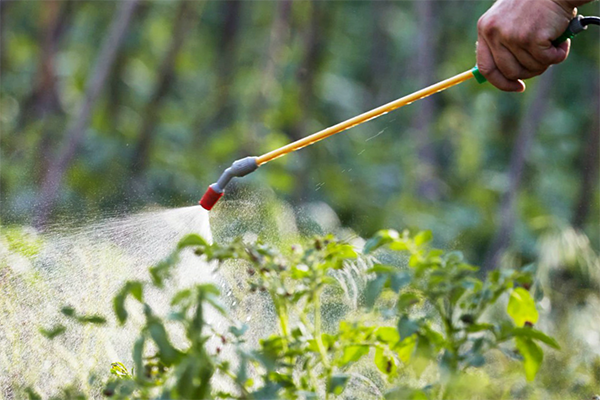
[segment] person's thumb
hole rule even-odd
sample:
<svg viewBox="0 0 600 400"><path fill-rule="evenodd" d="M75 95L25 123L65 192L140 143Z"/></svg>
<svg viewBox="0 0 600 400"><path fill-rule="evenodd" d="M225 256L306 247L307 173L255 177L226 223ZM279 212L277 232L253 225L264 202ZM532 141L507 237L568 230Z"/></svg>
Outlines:
<svg viewBox="0 0 600 400"><path fill-rule="evenodd" d="M532 52L535 59L542 63L547 65L556 64L563 62L568 56L570 47L570 38L566 42L561 43L557 46L551 45L548 47L539 47L534 51Z"/></svg>

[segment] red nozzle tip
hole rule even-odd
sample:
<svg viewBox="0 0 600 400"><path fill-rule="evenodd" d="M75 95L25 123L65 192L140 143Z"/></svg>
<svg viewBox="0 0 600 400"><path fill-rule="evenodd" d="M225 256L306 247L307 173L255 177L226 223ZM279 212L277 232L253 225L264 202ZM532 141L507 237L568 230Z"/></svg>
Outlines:
<svg viewBox="0 0 600 400"><path fill-rule="evenodd" d="M218 193L220 192L215 191L210 185L207 190L199 202L199 203L203 208L207 210L211 210L218 200L223 196L224 192Z"/></svg>

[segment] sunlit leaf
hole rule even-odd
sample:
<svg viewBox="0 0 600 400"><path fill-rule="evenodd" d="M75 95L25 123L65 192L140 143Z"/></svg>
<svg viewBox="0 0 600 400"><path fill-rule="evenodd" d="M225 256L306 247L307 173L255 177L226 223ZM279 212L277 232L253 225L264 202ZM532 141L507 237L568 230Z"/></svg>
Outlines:
<svg viewBox="0 0 600 400"><path fill-rule="evenodd" d="M543 358L543 351L534 341L528 338L518 337L515 340L517 348L523 358L523 364L527 381L533 381L541 365Z"/></svg>
<svg viewBox="0 0 600 400"><path fill-rule="evenodd" d="M522 327L528 322L534 325L538 320L538 312L535 306L535 303L529 292L523 288L517 287L511 292L507 308L507 312L518 327Z"/></svg>
<svg viewBox="0 0 600 400"><path fill-rule="evenodd" d="M349 363L353 362L357 362L359 360L365 355L369 353L369 347L362 345L351 345L344 347L342 357L340 361L340 366L344 366Z"/></svg>
<svg viewBox="0 0 600 400"><path fill-rule="evenodd" d="M397 370L396 359L389 355L385 354L384 350L380 347L377 347L375 352L374 361L377 368L383 373L387 375L393 374Z"/></svg>
<svg viewBox="0 0 600 400"><path fill-rule="evenodd" d="M431 231L427 230L428 231L422 231L417 234L414 238L414 241L417 246L422 246L426 244L432 240L432 235Z"/></svg>
<svg viewBox="0 0 600 400"><path fill-rule="evenodd" d="M205 247L209 246L208 242L202 237L200 235L196 234L189 234L179 241L178 246L177 244L178 249L182 249L186 247L195 246L201 246Z"/></svg>

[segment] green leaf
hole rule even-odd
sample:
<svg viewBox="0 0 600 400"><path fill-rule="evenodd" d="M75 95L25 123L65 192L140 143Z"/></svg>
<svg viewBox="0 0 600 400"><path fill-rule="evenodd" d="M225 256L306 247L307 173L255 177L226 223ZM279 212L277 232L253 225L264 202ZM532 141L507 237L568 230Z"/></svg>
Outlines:
<svg viewBox="0 0 600 400"><path fill-rule="evenodd" d="M106 323L106 318L100 315L80 315L82 316L77 316L77 321L84 324L92 324L101 325Z"/></svg>
<svg viewBox="0 0 600 400"><path fill-rule="evenodd" d="M75 310L73 307L69 306L66 306L61 309L61 313L66 316L71 317L73 317L75 314Z"/></svg>
<svg viewBox="0 0 600 400"><path fill-rule="evenodd" d="M393 266L380 264L376 264L374 265L365 272L367 273L386 274L390 274L396 272L397 268Z"/></svg>
<svg viewBox="0 0 600 400"><path fill-rule="evenodd" d="M398 239L399 235L397 231L393 230L382 230L378 232L371 238L366 242L363 251L364 254L368 254L374 251L384 245L390 243L396 239Z"/></svg>
<svg viewBox="0 0 600 400"><path fill-rule="evenodd" d="M112 362L111 365L110 373L120 378L129 378L130 374L126 367L120 362Z"/></svg>
<svg viewBox="0 0 600 400"><path fill-rule="evenodd" d="M400 295L397 302L397 308L399 312L406 312L407 308L413 305L418 303L420 301L420 297L416 294L412 292L405 292Z"/></svg>
<svg viewBox="0 0 600 400"><path fill-rule="evenodd" d="M422 246L426 244L432 240L432 235L431 231L427 230L428 231L422 231L417 234L414 239L415 244L418 246Z"/></svg>
<svg viewBox="0 0 600 400"><path fill-rule="evenodd" d="M527 338L534 339L538 340L555 349L560 350L560 346L556 340L540 331L532 328L526 327L521 328L515 328L512 330L512 334L517 337Z"/></svg>
<svg viewBox="0 0 600 400"><path fill-rule="evenodd" d="M378 340L391 346L398 342L400 339L400 337L397 329L393 327L379 327L375 330L375 334Z"/></svg>
<svg viewBox="0 0 600 400"><path fill-rule="evenodd" d="M39 330L42 335L51 340L62 334L66 331L66 327L62 325L57 325L53 327L47 330L48 329L40 328Z"/></svg>
<svg viewBox="0 0 600 400"><path fill-rule="evenodd" d="M387 375L394 374L397 368L396 361L394 357L387 355L381 347L377 347L374 358L374 362L378 369L383 373Z"/></svg>
<svg viewBox="0 0 600 400"><path fill-rule="evenodd" d="M528 338L518 337L514 340L516 341L516 346L523 358L523 364L527 381L533 381L541 365L543 358L543 351L534 341Z"/></svg>
<svg viewBox="0 0 600 400"><path fill-rule="evenodd" d="M335 374L330 376L327 382L327 392L332 393L336 395L340 395L344 390L350 376L345 374Z"/></svg>
<svg viewBox="0 0 600 400"><path fill-rule="evenodd" d="M235 326L230 326L228 331L238 338L244 335L244 333L248 330L249 326L245 324L241 324L243 325L239 328L238 328Z"/></svg>
<svg viewBox="0 0 600 400"><path fill-rule="evenodd" d="M210 246L209 244L204 238L197 234L188 234L188 235L181 239L178 244L176 248L181 249L192 246L201 246L206 247Z"/></svg>
<svg viewBox="0 0 600 400"><path fill-rule="evenodd" d="M406 387L401 387L399 388L395 388L385 394L385 399L388 400L428 400L427 394L423 390L414 389Z"/></svg>
<svg viewBox="0 0 600 400"><path fill-rule="evenodd" d="M134 372L137 380L142 382L145 378L144 373L144 356L145 336L140 336L136 341L133 348L133 352Z"/></svg>
<svg viewBox="0 0 600 400"><path fill-rule="evenodd" d="M365 291L365 305L369 310L373 307L383 288L386 282L389 278L385 275L378 274L375 279L368 281Z"/></svg>
<svg viewBox="0 0 600 400"><path fill-rule="evenodd" d="M118 320L120 324L124 324L128 317L128 313L125 307L125 302L129 294L130 294L139 301L141 302L143 297L143 291L141 282L135 281L128 281L123 287L120 291L113 299L113 308Z"/></svg>
<svg viewBox="0 0 600 400"><path fill-rule="evenodd" d="M29 387L28 386L25 390L26 394L27 393L29 400L42 400L42 398L33 388Z"/></svg>
<svg viewBox="0 0 600 400"><path fill-rule="evenodd" d="M399 358L404 364L409 364L411 357L414 352L417 342L417 335L413 335L398 343L394 348Z"/></svg>
<svg viewBox="0 0 600 400"><path fill-rule="evenodd" d="M394 251L404 251L408 250L408 246L405 240L399 239L398 240L394 240L389 246L390 249Z"/></svg>
<svg viewBox="0 0 600 400"><path fill-rule="evenodd" d="M356 362L362 358L365 355L369 353L369 347L362 345L351 345L344 348L342 357L340 361L340 366L344 366L352 362Z"/></svg>
<svg viewBox="0 0 600 400"><path fill-rule="evenodd" d="M390 287L396 294L404 287L408 285L411 281L411 275L405 271L394 273L390 275Z"/></svg>
<svg viewBox="0 0 600 400"><path fill-rule="evenodd" d="M147 317L147 328L151 338L157 345L159 351L157 355L162 362L167 366L174 364L180 357L180 353L170 342L166 329L160 320L155 316L152 313L148 306L146 304L145 310Z"/></svg>
<svg viewBox="0 0 600 400"><path fill-rule="evenodd" d="M410 336L411 336L419 331L419 326L417 322L408 318L408 316L404 315L399 319L398 325L398 330L401 341Z"/></svg>
<svg viewBox="0 0 600 400"><path fill-rule="evenodd" d="M518 327L524 326L526 322L533 324L537 322L539 316L535 306L535 302L528 291L521 287L517 287L511 292L507 308L507 312Z"/></svg>

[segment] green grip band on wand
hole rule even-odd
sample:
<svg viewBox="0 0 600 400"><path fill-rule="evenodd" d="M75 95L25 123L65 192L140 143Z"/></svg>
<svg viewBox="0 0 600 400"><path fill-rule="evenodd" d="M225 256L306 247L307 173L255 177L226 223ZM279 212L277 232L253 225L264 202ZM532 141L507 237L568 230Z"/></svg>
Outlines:
<svg viewBox="0 0 600 400"><path fill-rule="evenodd" d="M487 82L487 79L482 75L477 66L475 66L471 71L477 82L481 84Z"/></svg>
<svg viewBox="0 0 600 400"><path fill-rule="evenodd" d="M582 23L583 15L579 15L571 20L567 28L559 37L552 41L552 46L557 46L564 42L568 39L572 39L579 33L585 30L588 27Z"/></svg>
<svg viewBox="0 0 600 400"><path fill-rule="evenodd" d="M573 39L576 34L572 32L568 27L567 30L556 39L552 41L552 43L554 46L558 46L560 44L564 42L568 39Z"/></svg>

